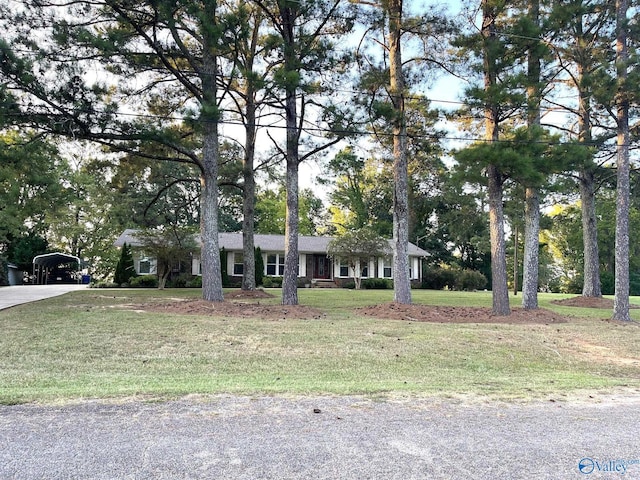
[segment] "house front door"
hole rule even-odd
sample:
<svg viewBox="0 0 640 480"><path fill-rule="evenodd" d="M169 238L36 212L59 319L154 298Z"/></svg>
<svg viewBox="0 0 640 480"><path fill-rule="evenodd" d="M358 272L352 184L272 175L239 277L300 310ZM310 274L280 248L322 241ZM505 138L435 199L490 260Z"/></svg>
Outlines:
<svg viewBox="0 0 640 480"><path fill-rule="evenodd" d="M314 255L314 263L313 278L318 279L331 279L331 264L330 260L327 256L319 255Z"/></svg>

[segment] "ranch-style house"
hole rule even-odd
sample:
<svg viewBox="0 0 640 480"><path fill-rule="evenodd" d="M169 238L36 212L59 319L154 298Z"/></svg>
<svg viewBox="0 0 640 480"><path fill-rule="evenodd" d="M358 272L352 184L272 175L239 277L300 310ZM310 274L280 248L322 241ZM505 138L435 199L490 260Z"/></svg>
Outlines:
<svg viewBox="0 0 640 480"><path fill-rule="evenodd" d="M310 285L331 282L342 284L353 279L353 271L345 261L340 259L332 259L327 256L327 248L333 237L323 236L299 236L299 276L301 283L306 283ZM256 234L254 240L255 246L260 248L263 259L265 276L281 277L284 270L284 255L285 239L284 235L268 234ZM219 247L227 252L227 272L232 282L240 283L243 271L243 252L242 233L221 233L219 235ZM114 243L118 248L126 244L132 247L136 272L141 275L156 273L155 259L149 257L140 249L141 245L135 235L137 230L126 229ZM393 279L392 256L387 257L371 257L362 261L361 278L380 278ZM416 283L422 281L422 261L429 253L410 242L408 250L411 282ZM190 273L194 275L201 275L199 253L192 254ZM389 248L391 252L391 239Z"/></svg>

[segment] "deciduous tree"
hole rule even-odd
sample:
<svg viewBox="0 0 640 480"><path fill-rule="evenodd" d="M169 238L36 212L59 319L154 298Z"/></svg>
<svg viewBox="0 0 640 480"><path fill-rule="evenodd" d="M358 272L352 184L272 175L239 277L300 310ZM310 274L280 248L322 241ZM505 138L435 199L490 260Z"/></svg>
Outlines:
<svg viewBox="0 0 640 480"><path fill-rule="evenodd" d="M388 257L391 253L389 246L389 242L379 235L373 230L367 227L356 230L348 231L332 240L327 247L327 253L329 257L335 260L340 259L348 264L354 279L356 289L360 289L363 269L363 261L365 266L369 260L374 257Z"/></svg>

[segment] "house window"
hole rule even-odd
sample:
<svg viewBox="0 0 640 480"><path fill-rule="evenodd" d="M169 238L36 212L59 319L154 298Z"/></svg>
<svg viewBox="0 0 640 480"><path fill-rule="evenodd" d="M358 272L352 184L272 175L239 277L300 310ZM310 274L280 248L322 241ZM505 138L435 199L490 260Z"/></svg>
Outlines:
<svg viewBox="0 0 640 480"><path fill-rule="evenodd" d="M383 259L383 277L386 278L391 278L392 276L392 264L391 259L387 258Z"/></svg>
<svg viewBox="0 0 640 480"><path fill-rule="evenodd" d="M141 258L139 262L139 267L138 269L139 273L143 275L152 273L151 272L151 260L147 258Z"/></svg>
<svg viewBox="0 0 640 480"><path fill-rule="evenodd" d="M339 272L339 276L342 277L349 277L349 268L348 261L345 259L340 259Z"/></svg>
<svg viewBox="0 0 640 480"><path fill-rule="evenodd" d="M239 252L235 252L233 258L234 262L233 267L233 274L236 275L243 275L243 265L244 267L243 258L243 253Z"/></svg>
<svg viewBox="0 0 640 480"><path fill-rule="evenodd" d="M284 254L267 254L266 270L266 274L272 276L282 276L284 273Z"/></svg>

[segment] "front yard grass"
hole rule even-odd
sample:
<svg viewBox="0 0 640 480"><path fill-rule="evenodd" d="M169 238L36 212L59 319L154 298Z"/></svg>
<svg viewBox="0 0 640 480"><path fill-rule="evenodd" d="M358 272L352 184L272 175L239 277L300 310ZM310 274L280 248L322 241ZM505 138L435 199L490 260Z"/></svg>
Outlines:
<svg viewBox="0 0 640 480"><path fill-rule="evenodd" d="M547 294L540 295L541 306L574 317L565 324L440 324L366 318L357 313L356 307L392 301L392 292L318 289L301 289L299 303L317 308L326 313L321 319L244 319L148 312L136 305L167 298L199 298L197 290L106 290L94 289L0 311L0 403L61 402L90 398L171 398L189 394L324 394L407 395L456 397L466 395L505 399L562 398L584 390L607 390L619 387L640 392L639 309L631 312L636 321L629 325L608 322L611 311L562 307L549 303L563 296ZM466 293L413 290L413 302L436 305L491 306L491 292ZM274 297L260 302L279 304L279 291L274 291ZM515 307L521 297L511 297Z"/></svg>

